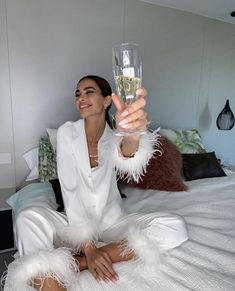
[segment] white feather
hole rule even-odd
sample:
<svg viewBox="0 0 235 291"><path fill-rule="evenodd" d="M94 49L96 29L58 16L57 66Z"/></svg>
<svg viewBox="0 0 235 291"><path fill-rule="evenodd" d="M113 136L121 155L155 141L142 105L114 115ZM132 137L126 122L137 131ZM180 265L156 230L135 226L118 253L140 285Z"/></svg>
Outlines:
<svg viewBox="0 0 235 291"><path fill-rule="evenodd" d="M99 220L89 219L84 224L80 225L71 225L65 226L60 228L57 232L60 242L61 245L72 248L75 252L78 252L82 246L88 243L95 242L97 241L99 232Z"/></svg>
<svg viewBox="0 0 235 291"><path fill-rule="evenodd" d="M135 258L138 262L140 259L142 267L148 269L146 270L150 270L157 269L160 263L160 259L161 253L159 248L156 242L154 242L146 236L142 230L137 226L132 226L128 229L127 233L126 240L123 244L123 248L122 255L124 256L130 253L134 252L135 254Z"/></svg>
<svg viewBox="0 0 235 291"><path fill-rule="evenodd" d="M148 132L140 137L139 146L138 150L132 158L126 158L120 155L120 151L117 146L114 158L116 170L118 175L123 178L124 176L128 181L133 180L137 182L139 181L146 171L146 168L151 157L157 151L160 155L162 154L160 146L160 142L159 140L160 136L158 133L159 129L152 132Z"/></svg>
<svg viewBox="0 0 235 291"><path fill-rule="evenodd" d="M4 291L15 291L20 290L25 291L29 291L36 290L32 287L34 278L39 278L43 280L47 277L53 278L66 288L71 285L77 280L78 276L79 270L78 266L69 249L65 248L61 248L53 250L40 251L36 254L26 255L17 259L10 264L9 263L7 274L5 280L5 286Z"/></svg>

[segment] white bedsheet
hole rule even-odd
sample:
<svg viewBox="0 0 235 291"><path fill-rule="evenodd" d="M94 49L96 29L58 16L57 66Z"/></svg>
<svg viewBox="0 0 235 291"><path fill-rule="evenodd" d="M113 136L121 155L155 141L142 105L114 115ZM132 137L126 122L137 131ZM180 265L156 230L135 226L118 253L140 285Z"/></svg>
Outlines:
<svg viewBox="0 0 235 291"><path fill-rule="evenodd" d="M137 263L132 262L115 264L115 268L119 275L119 281L116 283L97 283L87 271L82 272L77 284L70 290L89 291L127 291L132 290L139 291L174 291L196 290L199 291L226 291L235 290L235 173L230 172L227 177L215 178L209 178L187 182L189 189L187 192L167 192L150 190L146 191L126 187L122 190L128 197L125 201L125 207L127 212L144 212L161 211L173 213L183 216L188 226L189 240L179 247L171 251L167 256L163 258L158 270L154 272L144 269Z"/></svg>

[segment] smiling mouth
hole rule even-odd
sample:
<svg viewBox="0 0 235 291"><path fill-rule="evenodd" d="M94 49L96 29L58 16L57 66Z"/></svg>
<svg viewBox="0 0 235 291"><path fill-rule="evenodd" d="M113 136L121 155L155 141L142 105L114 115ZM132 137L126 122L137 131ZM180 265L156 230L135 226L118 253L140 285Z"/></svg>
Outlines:
<svg viewBox="0 0 235 291"><path fill-rule="evenodd" d="M80 110L89 108L90 107L92 106L88 104L81 104L79 107Z"/></svg>

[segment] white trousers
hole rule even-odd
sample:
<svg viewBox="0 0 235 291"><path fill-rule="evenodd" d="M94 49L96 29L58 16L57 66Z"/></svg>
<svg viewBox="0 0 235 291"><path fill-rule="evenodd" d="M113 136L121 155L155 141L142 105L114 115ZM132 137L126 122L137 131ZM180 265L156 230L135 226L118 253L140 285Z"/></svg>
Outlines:
<svg viewBox="0 0 235 291"><path fill-rule="evenodd" d="M79 270L69 248L59 247L58 242L57 233L60 228L67 225L67 218L65 214L57 212L49 208L37 207L30 207L21 211L16 218L15 227L16 241L20 257L11 263L8 267L8 271L4 291L12 291L19 290L30 291L34 290L29 282L33 282L34 278L39 276L44 279L47 276L51 276L60 282L66 288L70 288L78 279ZM147 214L135 213L123 217L116 222L110 227L102 232L99 237L99 242L106 243L123 240L123 253L131 251L135 251L136 257L142 262L141 267L157 268L159 262L160 254L168 250L178 246L188 239L186 228L184 221L181 217L165 213L151 213Z"/></svg>
<svg viewBox="0 0 235 291"><path fill-rule="evenodd" d="M141 232L141 238L145 238L151 243L156 244L161 252L178 246L188 239L187 232L184 220L178 216L160 212L156 213L147 213L149 214L138 213L130 214L123 217L110 227L100 234L99 241L106 243L127 239L137 240ZM16 218L15 226L16 242L20 256L36 253L40 250L52 249L54 246L59 247L56 233L59 228L67 225L67 218L64 213L60 213L52 209L40 207L30 207L21 211Z"/></svg>

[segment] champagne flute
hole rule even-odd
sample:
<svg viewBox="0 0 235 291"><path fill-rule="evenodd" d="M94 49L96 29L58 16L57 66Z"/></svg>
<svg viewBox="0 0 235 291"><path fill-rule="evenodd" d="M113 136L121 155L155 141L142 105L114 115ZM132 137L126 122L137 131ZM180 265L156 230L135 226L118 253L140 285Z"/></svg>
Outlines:
<svg viewBox="0 0 235 291"><path fill-rule="evenodd" d="M126 106L132 104L136 99L136 90L141 87L142 77L142 61L140 56L139 49L138 45L133 43L123 43L113 47L112 52L112 58L113 70L116 87L117 93L121 98ZM132 130L123 128L122 131L116 131L115 134L119 136L123 136L132 134L139 135L144 134L147 130L140 131Z"/></svg>

